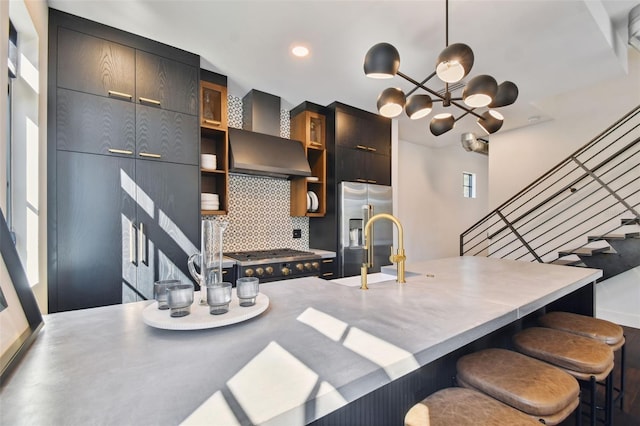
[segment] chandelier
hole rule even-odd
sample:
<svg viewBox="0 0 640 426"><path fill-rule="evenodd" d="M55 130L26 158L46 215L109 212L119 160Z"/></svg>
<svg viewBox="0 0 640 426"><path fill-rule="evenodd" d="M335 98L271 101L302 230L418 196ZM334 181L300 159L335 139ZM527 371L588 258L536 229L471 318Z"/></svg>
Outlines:
<svg viewBox="0 0 640 426"><path fill-rule="evenodd" d="M490 75L479 75L469 80L466 85L458 84L455 89L448 84L458 82L468 75L474 63L474 53L468 45L461 43L449 44L448 30L448 0L445 0L445 47L436 60L435 71L419 82L399 71L400 61L398 50L389 43L379 43L370 48L365 57L364 64L365 75L372 78L392 78L397 75L416 86L406 94L399 88L391 87L384 90L377 99L377 107L380 114L389 118L397 117L404 110L411 119L421 119L431 112L434 102L441 102L446 109L452 105L463 111L456 119L452 113L446 112L435 115L430 122L430 130L433 135L438 136L452 129L457 121L469 114L477 117L477 124L488 134L494 133L502 127L504 118L495 108L506 106L514 103L518 96L518 88L513 82L505 81L500 84ZM445 83L444 93L430 89L425 84L436 75ZM461 97L452 97L452 90L463 88ZM420 88L428 93L413 94ZM485 107L489 108L481 112L475 110Z"/></svg>

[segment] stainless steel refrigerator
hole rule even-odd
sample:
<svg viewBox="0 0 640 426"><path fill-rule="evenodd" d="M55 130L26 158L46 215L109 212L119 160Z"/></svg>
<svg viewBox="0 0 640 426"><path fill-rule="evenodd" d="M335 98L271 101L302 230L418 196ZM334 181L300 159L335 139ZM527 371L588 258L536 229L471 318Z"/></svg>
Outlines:
<svg viewBox="0 0 640 426"><path fill-rule="evenodd" d="M362 263L366 261L364 246L364 228L369 218L378 213L385 213L392 214L392 188L388 186L349 182L341 182L340 187L340 196L339 251L341 270L341 276L346 277L360 274ZM372 231L373 253L373 267L369 268L370 273L379 272L381 266L392 264L389 260L393 243L393 225L390 221L378 220L373 225Z"/></svg>

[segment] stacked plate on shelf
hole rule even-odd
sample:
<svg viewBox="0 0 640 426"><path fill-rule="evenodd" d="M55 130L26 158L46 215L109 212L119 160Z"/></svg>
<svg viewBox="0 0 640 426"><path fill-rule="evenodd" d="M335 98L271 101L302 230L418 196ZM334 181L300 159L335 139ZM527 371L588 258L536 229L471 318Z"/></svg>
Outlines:
<svg viewBox="0 0 640 426"><path fill-rule="evenodd" d="M201 193L201 210L219 210L219 198L218 194L210 193Z"/></svg>
<svg viewBox="0 0 640 426"><path fill-rule="evenodd" d="M210 154L201 154L201 167L202 169L211 170L216 170L217 168L217 159L216 155Z"/></svg>
<svg viewBox="0 0 640 426"><path fill-rule="evenodd" d="M315 212L318 210L319 204L319 200L316 194L312 191L308 191L307 194L307 211L311 212Z"/></svg>

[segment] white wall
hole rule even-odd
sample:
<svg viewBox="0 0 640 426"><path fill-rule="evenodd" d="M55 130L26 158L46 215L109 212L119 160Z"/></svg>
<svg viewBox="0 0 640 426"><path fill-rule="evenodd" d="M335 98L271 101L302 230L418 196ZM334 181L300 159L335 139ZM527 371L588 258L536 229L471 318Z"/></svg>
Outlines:
<svg viewBox="0 0 640 426"><path fill-rule="evenodd" d="M399 141L394 161L394 170L393 190L397 197L395 212L405 228L405 248L408 262L455 256L459 256L459 235L487 213L488 193L488 160L486 156L466 151L459 145L443 148L432 148L404 141ZM476 173L477 183L477 195L475 199L464 198L462 194L462 172Z"/></svg>
<svg viewBox="0 0 640 426"><path fill-rule="evenodd" d="M629 74L619 79L608 81L549 99L537 106L555 119L550 121L510 131L496 133L490 137L491 152L489 158L489 208L494 209L588 142L632 109L640 104L640 53L629 47Z"/></svg>
<svg viewBox="0 0 640 426"><path fill-rule="evenodd" d="M16 225L23 237L28 233L33 243L17 247L22 255L29 250L28 269L35 272L35 276L30 277L30 283L36 283L33 289L41 311L47 312L47 258L46 221L47 217L46 202L47 198L46 187L47 170L46 166L47 138L47 93L48 7L46 2L41 0L16 1L9 2L0 1L0 66L5 71L0 73L0 87L7 88L7 59L9 15L14 21L19 34L19 44L36 53L28 61L38 69L37 82L33 85L39 87L39 94L24 85L14 88L16 97L20 96L22 102L15 106L14 116L23 116L14 123L17 128L13 136L22 142L15 151L21 161L13 162L15 185L22 185L13 207L29 212L20 216L15 215ZM6 98L3 97L0 107L0 122L2 130L0 137L0 205L6 214L6 137L7 121ZM33 124L27 125L23 117L28 116ZM36 199L30 199L26 193L35 194ZM36 162L26 160L36 158Z"/></svg>

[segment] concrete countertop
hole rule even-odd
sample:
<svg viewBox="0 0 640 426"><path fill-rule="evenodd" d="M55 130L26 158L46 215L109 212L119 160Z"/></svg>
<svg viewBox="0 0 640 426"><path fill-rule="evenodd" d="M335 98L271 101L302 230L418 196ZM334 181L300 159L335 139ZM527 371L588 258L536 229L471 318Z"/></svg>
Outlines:
<svg viewBox="0 0 640 426"><path fill-rule="evenodd" d="M323 258L334 258L336 257L336 253L332 251L328 251L319 249L316 249L310 248L309 251L321 256Z"/></svg>
<svg viewBox="0 0 640 426"><path fill-rule="evenodd" d="M270 307L262 315L242 323L214 329L190 331L174 331L151 328L142 322L141 313L150 301L49 315L45 317L45 327L0 394L0 410L3 424L51 424L82 425L90 423L113 424L264 424L297 425L308 423L513 321L522 316L601 277L600 270L463 256L407 265L407 284L400 285L391 280L372 284L368 292L312 277L262 284L260 290L270 298Z"/></svg>

